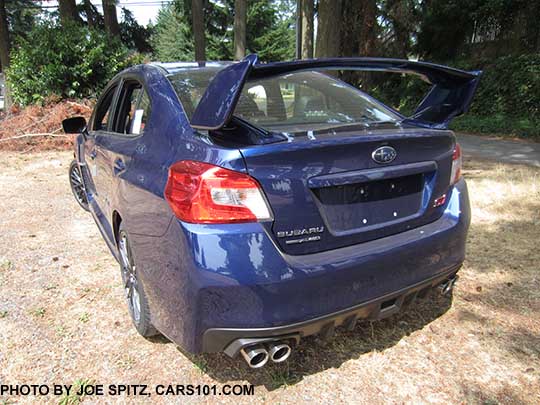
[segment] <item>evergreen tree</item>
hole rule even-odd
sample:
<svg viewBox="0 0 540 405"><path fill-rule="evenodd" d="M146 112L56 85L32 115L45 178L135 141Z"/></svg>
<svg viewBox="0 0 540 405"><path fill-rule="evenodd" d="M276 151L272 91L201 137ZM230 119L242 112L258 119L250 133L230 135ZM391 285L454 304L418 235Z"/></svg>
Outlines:
<svg viewBox="0 0 540 405"><path fill-rule="evenodd" d="M283 0L278 2L269 0L247 0L246 48L246 54L257 53L262 61L275 61L291 59L294 55L294 25L293 14L287 11L287 4L292 0ZM174 3L164 6L159 13L152 42L156 59L164 61L181 60L194 60L193 48L194 44L191 23L191 1L178 0ZM232 29L234 22L234 6L235 0L207 1L204 10L204 16L206 40L206 56L208 60L232 60L234 55L234 33Z"/></svg>
<svg viewBox="0 0 540 405"><path fill-rule="evenodd" d="M175 61L192 61L194 57L193 41L191 31L190 20L186 18L186 11L181 4L176 3L167 5L160 9L151 42L157 59L164 62Z"/></svg>
<svg viewBox="0 0 540 405"><path fill-rule="evenodd" d="M138 24L131 11L123 7L122 10L122 20L119 25L120 29L120 36L122 43L128 47L128 48L136 50L141 53L152 53L152 47L150 43L150 39L153 27L145 27Z"/></svg>

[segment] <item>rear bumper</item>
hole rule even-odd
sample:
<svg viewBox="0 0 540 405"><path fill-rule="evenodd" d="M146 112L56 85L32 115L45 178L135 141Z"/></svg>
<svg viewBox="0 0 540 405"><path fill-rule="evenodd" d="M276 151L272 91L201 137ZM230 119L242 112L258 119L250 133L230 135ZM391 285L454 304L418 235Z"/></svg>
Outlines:
<svg viewBox="0 0 540 405"><path fill-rule="evenodd" d="M379 320L393 315L414 302L417 297L422 298L426 297L430 291L454 278L460 266L443 272L443 273L417 284L355 306L326 315L293 324L263 328L213 328L206 330L203 336L203 352L219 352L223 351L231 357L235 357L244 346L279 340L293 340L297 342L303 337L320 334L327 337L332 335L336 327L342 326L348 330L352 330L358 320Z"/></svg>
<svg viewBox="0 0 540 405"><path fill-rule="evenodd" d="M221 351L237 338L258 338L267 333L271 336L294 334L302 336L320 332L330 324L338 325L349 322L352 315L358 318L376 318L396 312L408 297L427 287L440 283L456 272L464 259L466 237L470 219L470 211L466 185L462 179L450 192L444 214L434 222L408 231L360 244L318 253L298 256L283 254L260 223L215 226L186 224L174 220L159 244L155 239L137 237L134 252L144 252L136 258L154 316L153 323L162 333L190 352ZM398 296L393 308L381 311L381 304ZM166 257L166 264L160 258Z"/></svg>

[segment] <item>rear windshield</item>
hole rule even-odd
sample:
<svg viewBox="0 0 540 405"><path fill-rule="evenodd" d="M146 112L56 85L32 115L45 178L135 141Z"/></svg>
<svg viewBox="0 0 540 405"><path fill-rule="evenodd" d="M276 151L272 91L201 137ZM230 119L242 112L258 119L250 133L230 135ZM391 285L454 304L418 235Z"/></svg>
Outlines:
<svg viewBox="0 0 540 405"><path fill-rule="evenodd" d="M244 87L235 111L235 115L249 122L262 127L281 131L299 129L308 126L312 129L328 126L337 126L344 124L386 122L394 122L400 120L399 116L375 100L359 90L332 76L318 72L297 72L255 81L248 81Z"/></svg>
<svg viewBox="0 0 540 405"><path fill-rule="evenodd" d="M191 120L194 111L210 82L222 68L220 67L208 67L204 68L186 69L173 74L168 77L174 88L180 100L189 119Z"/></svg>
<svg viewBox="0 0 540 405"><path fill-rule="evenodd" d="M292 131L306 129L319 129L360 123L369 124L380 122L396 122L401 119L397 114L358 89L331 75L314 71L297 72L246 82L235 110L234 115L256 126L275 131ZM220 68L206 68L177 73L169 77L187 113L190 118L211 80Z"/></svg>

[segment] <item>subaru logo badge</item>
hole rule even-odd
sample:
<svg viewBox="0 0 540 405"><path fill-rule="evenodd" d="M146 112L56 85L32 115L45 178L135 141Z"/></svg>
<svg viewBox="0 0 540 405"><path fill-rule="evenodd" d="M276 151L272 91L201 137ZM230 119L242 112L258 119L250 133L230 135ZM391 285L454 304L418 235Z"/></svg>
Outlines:
<svg viewBox="0 0 540 405"><path fill-rule="evenodd" d="M397 154L396 150L393 147L389 146L383 146L374 150L372 154L372 159L376 162L380 164L387 164L391 162L396 158Z"/></svg>

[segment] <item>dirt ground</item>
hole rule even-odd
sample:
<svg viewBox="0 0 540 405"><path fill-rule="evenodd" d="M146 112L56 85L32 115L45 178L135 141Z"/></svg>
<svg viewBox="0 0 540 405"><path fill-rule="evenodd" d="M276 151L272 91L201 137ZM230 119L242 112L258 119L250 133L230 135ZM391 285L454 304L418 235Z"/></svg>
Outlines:
<svg viewBox="0 0 540 405"><path fill-rule="evenodd" d="M255 396L245 396L85 397L82 403L159 401L173 403L222 402L315 403L410 403L539 404L540 397L540 169L467 160L465 173L472 198L473 218L468 247L468 256L452 299L434 295L398 316L379 322L359 324L353 332L340 331L327 343L316 338L305 338L286 364L271 365L261 370L251 370L240 360L232 360L223 355L189 356L164 339L146 340L138 335L130 323L123 295L118 267L101 238L91 216L78 207L68 187L67 170L72 154L65 152L46 152L35 154L0 153L0 384L73 384L77 383L122 384L148 384L152 389L158 384L255 384ZM72 395L61 397L37 397L38 402L75 403L80 399ZM0 403L32 403L36 397L4 397Z"/></svg>

